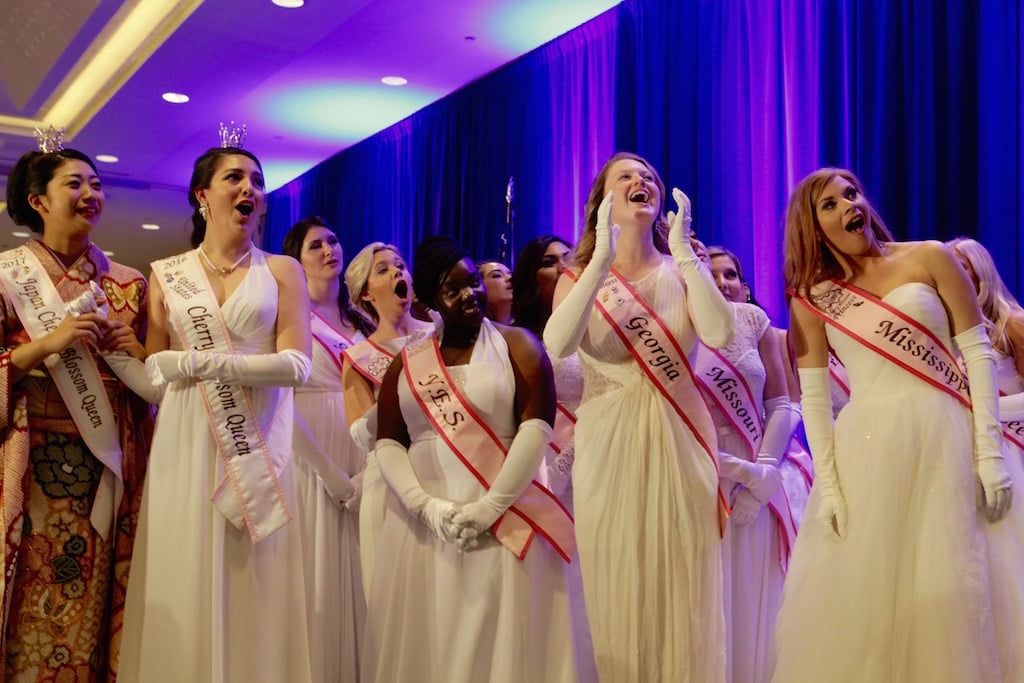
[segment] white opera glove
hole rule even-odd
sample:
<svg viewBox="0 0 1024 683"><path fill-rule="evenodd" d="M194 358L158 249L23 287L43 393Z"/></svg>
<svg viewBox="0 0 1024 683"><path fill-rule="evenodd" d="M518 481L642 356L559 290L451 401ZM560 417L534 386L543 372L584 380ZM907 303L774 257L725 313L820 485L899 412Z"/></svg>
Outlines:
<svg viewBox="0 0 1024 683"><path fill-rule="evenodd" d="M779 467L792 436L793 424L791 417L791 404L787 396L772 397L765 401L766 420L764 432L757 457L743 484L760 503L766 503L782 484L782 476Z"/></svg>
<svg viewBox="0 0 1024 683"><path fill-rule="evenodd" d="M998 402L1000 419L1005 422L1024 421L1024 392L999 397Z"/></svg>
<svg viewBox="0 0 1024 683"><path fill-rule="evenodd" d="M275 353L246 355L190 350L183 351L167 350L150 355L145 362L152 383L158 386L175 381L190 378L214 381L233 386L275 386L284 387L305 385L312 368L312 362L306 354L294 349L286 349Z"/></svg>
<svg viewBox="0 0 1024 683"><path fill-rule="evenodd" d="M406 448L393 439L379 439L376 444L375 452L381 474L389 486L409 512L427 526L436 537L444 542L455 542L459 529L451 522L455 511L455 504L451 501L432 496L425 492L413 468Z"/></svg>
<svg viewBox="0 0 1024 683"><path fill-rule="evenodd" d="M549 318L544 330L544 344L549 354L561 358L567 357L576 351L589 323L597 293L608 275L615 257L616 245L620 228L616 225L610 225L613 200L613 193L609 191L598 208L593 255L573 287Z"/></svg>
<svg viewBox="0 0 1024 683"><path fill-rule="evenodd" d="M838 538L845 537L847 529L847 509L841 490L835 463L834 435L828 367L798 369L802 394L801 399L804 425L814 464L814 487L819 491L819 505L814 515L818 522Z"/></svg>
<svg viewBox="0 0 1024 683"><path fill-rule="evenodd" d="M345 504L355 493L355 488L347 472L336 463L325 450L319 439L313 433L306 419L296 411L293 424L293 445L295 456L305 461L317 475L331 499L340 506Z"/></svg>
<svg viewBox="0 0 1024 683"><path fill-rule="evenodd" d="M375 404L368 409L364 415L357 419L350 425L349 432L351 437L358 447L367 452L373 450L376 439L377 427L377 404Z"/></svg>
<svg viewBox="0 0 1024 683"><path fill-rule="evenodd" d="M148 374L146 364L125 352L103 353L103 358L111 369L128 388L150 404L158 405L164 394L164 387L160 385L154 385Z"/></svg>
<svg viewBox="0 0 1024 683"><path fill-rule="evenodd" d="M508 451L501 468L487 492L479 500L459 506L452 520L458 528L458 544L466 551L477 545L477 536L488 530L508 508L512 506L536 475L543 459L544 451L551 439L553 429L547 422L539 418L532 418L521 423Z"/></svg>
<svg viewBox="0 0 1024 683"><path fill-rule="evenodd" d="M756 519L763 505L748 489L741 489L735 499L731 506L731 511L729 519L729 523L736 526L744 526L750 523Z"/></svg>
<svg viewBox="0 0 1024 683"><path fill-rule="evenodd" d="M671 255L680 269L687 291L687 302L701 341L712 348L721 348L731 342L735 333L735 317L731 307L717 287L709 269L695 253L689 239L689 228L692 222L689 198L679 188L673 188L672 193L679 210L667 214L670 225L668 240Z"/></svg>
<svg viewBox="0 0 1024 683"><path fill-rule="evenodd" d="M990 341L984 325L980 324L956 335L953 339L963 359L968 379L973 410L974 440L974 456L977 478L979 485L978 505L990 522L998 521L1008 512L1012 499L1012 480L1003 458L1001 428L999 420L999 407L995 376L995 364Z"/></svg>
<svg viewBox="0 0 1024 683"><path fill-rule="evenodd" d="M101 318L107 319L109 310L108 302L104 292L95 281L89 281L89 289L65 305L65 312L70 315L76 318L85 313L97 313Z"/></svg>
<svg viewBox="0 0 1024 683"><path fill-rule="evenodd" d="M350 480L354 490L353 494L348 498L343 501L344 508L351 512L357 512L360 506L363 488L364 469L351 477Z"/></svg>

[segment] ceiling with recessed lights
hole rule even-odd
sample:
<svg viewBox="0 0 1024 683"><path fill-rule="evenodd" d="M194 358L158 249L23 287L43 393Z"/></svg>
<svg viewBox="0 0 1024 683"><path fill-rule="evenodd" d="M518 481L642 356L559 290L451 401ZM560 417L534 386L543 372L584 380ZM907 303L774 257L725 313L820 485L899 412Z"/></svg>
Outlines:
<svg viewBox="0 0 1024 683"><path fill-rule="evenodd" d="M103 154L118 159L98 162L107 197L104 217L93 239L118 259L148 272L147 262L187 247L189 209L185 195L193 159L216 142L219 122L247 123L246 146L260 157L272 190L325 159L616 5L618 0L381 0L312 1L291 9L267 0L76 0L5 0L5 21L0 28L0 176L2 183L20 155L35 146L31 130L38 124L67 126L72 146L99 160ZM5 212L0 217L0 249L15 246L23 239L11 235L17 229ZM276 0L281 4L300 4L300 0Z"/></svg>

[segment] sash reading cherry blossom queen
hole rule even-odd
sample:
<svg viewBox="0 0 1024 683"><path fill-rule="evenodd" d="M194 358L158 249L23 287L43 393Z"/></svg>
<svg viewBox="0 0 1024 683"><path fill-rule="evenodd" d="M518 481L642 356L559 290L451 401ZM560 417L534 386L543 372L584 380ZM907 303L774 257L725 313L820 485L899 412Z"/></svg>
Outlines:
<svg viewBox="0 0 1024 683"><path fill-rule="evenodd" d="M698 442L715 469L717 479L718 468L717 453L717 433L707 404L699 388L689 361L671 332L654 310L613 267L599 290L595 302L597 310L630 351L638 366L663 396ZM720 532L724 532L729 509L723 492L719 486L717 493ZM578 278L570 271L565 271L573 280Z"/></svg>
<svg viewBox="0 0 1024 683"><path fill-rule="evenodd" d="M436 336L431 336L408 345L403 350L404 374L412 393L440 436L484 488L489 488L500 470L508 449L478 415L457 389L443 362ZM534 479L517 500L499 519L492 528L496 538L521 560L525 557L537 533L543 536L568 563L575 552L575 536L572 518L551 491Z"/></svg>
<svg viewBox="0 0 1024 683"><path fill-rule="evenodd" d="M278 478L292 456L290 452L270 453L245 387L217 383L211 380L198 380L211 429L226 473L210 498L218 510L239 529L246 528L253 542L257 543L292 519ZM152 263L165 297L173 326L188 347L200 351L234 353L230 337L208 279L195 251L190 252Z"/></svg>
<svg viewBox="0 0 1024 683"><path fill-rule="evenodd" d="M92 507L91 522L102 538L106 541L123 492L122 454L112 409L94 357L82 341L76 341L63 351L45 358L44 363L84 441L95 456L105 467ZM0 285L32 340L37 341L57 328L66 315L64 308L65 304L44 267L32 251L23 246L0 254ZM5 505L15 503L13 498L5 500ZM5 509L5 520L9 511Z"/></svg>

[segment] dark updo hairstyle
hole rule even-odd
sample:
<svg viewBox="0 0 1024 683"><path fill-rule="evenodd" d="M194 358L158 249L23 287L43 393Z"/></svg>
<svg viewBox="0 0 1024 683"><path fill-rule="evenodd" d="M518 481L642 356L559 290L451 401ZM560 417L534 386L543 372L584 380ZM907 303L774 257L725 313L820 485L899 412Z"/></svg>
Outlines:
<svg viewBox="0 0 1024 683"><path fill-rule="evenodd" d="M15 224L27 227L37 233L43 233L44 224L42 216L29 202L29 195L46 195L48 184L53 178L58 169L71 159L86 162L98 176L98 171L93 161L85 154L73 149L64 149L54 152L30 151L23 155L9 174L6 195L7 211Z"/></svg>
<svg viewBox="0 0 1024 683"><path fill-rule="evenodd" d="M512 276L513 293L512 314L515 325L529 330L539 337L542 333L550 313L550 302L541 302L536 275L542 264L545 253L552 243L560 243L565 245L571 250L572 246L569 241L554 235L543 235L535 238L526 244L518 254Z"/></svg>
<svg viewBox="0 0 1024 683"><path fill-rule="evenodd" d="M196 192L210 187L220 159L225 156L238 155L246 156L254 161L262 172L262 167L258 159L253 153L238 147L216 147L208 150L195 161L189 188L188 201L194 210L191 219L193 226L193 231L191 237L191 244L193 248L197 247L204 241L206 229L206 222L199 212L200 204L196 196Z"/></svg>
<svg viewBox="0 0 1024 683"><path fill-rule="evenodd" d="M282 253L293 258L301 263L301 255L305 238L310 229L314 227L322 227L335 232L320 216L311 216L296 222L284 237L282 245ZM339 274L339 291L337 303L340 315L365 336L369 336L375 330L375 326L364 316L357 313L351 303L349 291L343 277Z"/></svg>
<svg viewBox="0 0 1024 683"><path fill-rule="evenodd" d="M743 272L742 264L734 252L724 247L717 245L707 246L708 257L709 261L716 257L720 257L725 256L732 260L737 272L737 275L742 285L746 286L748 293L747 302L755 305L763 309L763 306L756 300L753 290Z"/></svg>
<svg viewBox="0 0 1024 683"><path fill-rule="evenodd" d="M434 235L423 240L416 249L412 271L414 293L421 302L433 307L436 295L443 281L454 266L461 260L470 258L469 254L458 242L444 235Z"/></svg>

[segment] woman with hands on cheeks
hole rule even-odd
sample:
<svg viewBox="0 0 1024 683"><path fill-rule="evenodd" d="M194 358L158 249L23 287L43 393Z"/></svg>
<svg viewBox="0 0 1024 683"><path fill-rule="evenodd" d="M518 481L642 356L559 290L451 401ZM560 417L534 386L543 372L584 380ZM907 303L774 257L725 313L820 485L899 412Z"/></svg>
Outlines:
<svg viewBox="0 0 1024 683"><path fill-rule="evenodd" d="M195 161L190 186L194 250L153 263L146 371L162 396L144 496L125 619L122 675L126 681L302 682L311 680L301 542L293 464L294 387L306 383L311 369L310 303L302 268L292 257L266 254L251 243L266 202L262 167L253 153L233 146L210 149Z"/></svg>
<svg viewBox="0 0 1024 683"><path fill-rule="evenodd" d="M1021 470L1018 458L1007 458L1001 438L992 349L972 285L949 249L939 242L895 242L852 172L825 167L804 178L792 193L787 210L785 276L791 299L791 330L800 378L805 429L814 460L815 479L806 511L820 523L803 523L792 557L776 631L777 661L773 680L779 683L890 681L1010 682L1024 680L1024 652L1019 645L1024 616L1021 579L1022 507L1011 503L1013 482ZM850 400L833 423L829 385L828 354L830 347L845 367L850 380ZM954 348L963 358L965 374L954 359Z"/></svg>
<svg viewBox="0 0 1024 683"><path fill-rule="evenodd" d="M103 214L105 195L95 166L88 156L48 138L44 151L25 153L10 172L7 187L7 210L14 222L41 235L1 255L0 330L3 340L0 350L0 423L4 543L2 641L4 680L104 680L117 674L124 600L146 459L153 427L150 407L127 389L112 372L121 357L145 357L138 337L144 336L146 321L146 280L137 270L112 262L90 239Z"/></svg>
<svg viewBox="0 0 1024 683"><path fill-rule="evenodd" d="M414 263L414 287L418 297L439 313L443 324L436 335L408 344L386 373L380 394L377 457L389 489L388 508L380 538L381 555L373 574L366 636L364 681L436 680L453 683L576 680L567 597L561 563L572 555L572 520L551 494L536 481L551 432L555 401L550 364L537 339L529 332L487 321L485 291L476 267L461 248L445 236L435 236L418 246Z"/></svg>
<svg viewBox="0 0 1024 683"><path fill-rule="evenodd" d="M725 680L725 653L720 542L725 508L718 484L717 451L713 421L696 386L689 361L698 340L717 348L733 339L735 318L687 236L691 221L689 200L680 190L672 190L678 211L663 218L665 187L650 163L632 153L612 156L594 180L585 209L586 226L576 250L575 265L563 273L555 291L554 310L543 333L548 352L563 357L578 349L585 387L575 431L575 460L572 473L577 534L585 598L600 681L689 681L703 683Z"/></svg>

